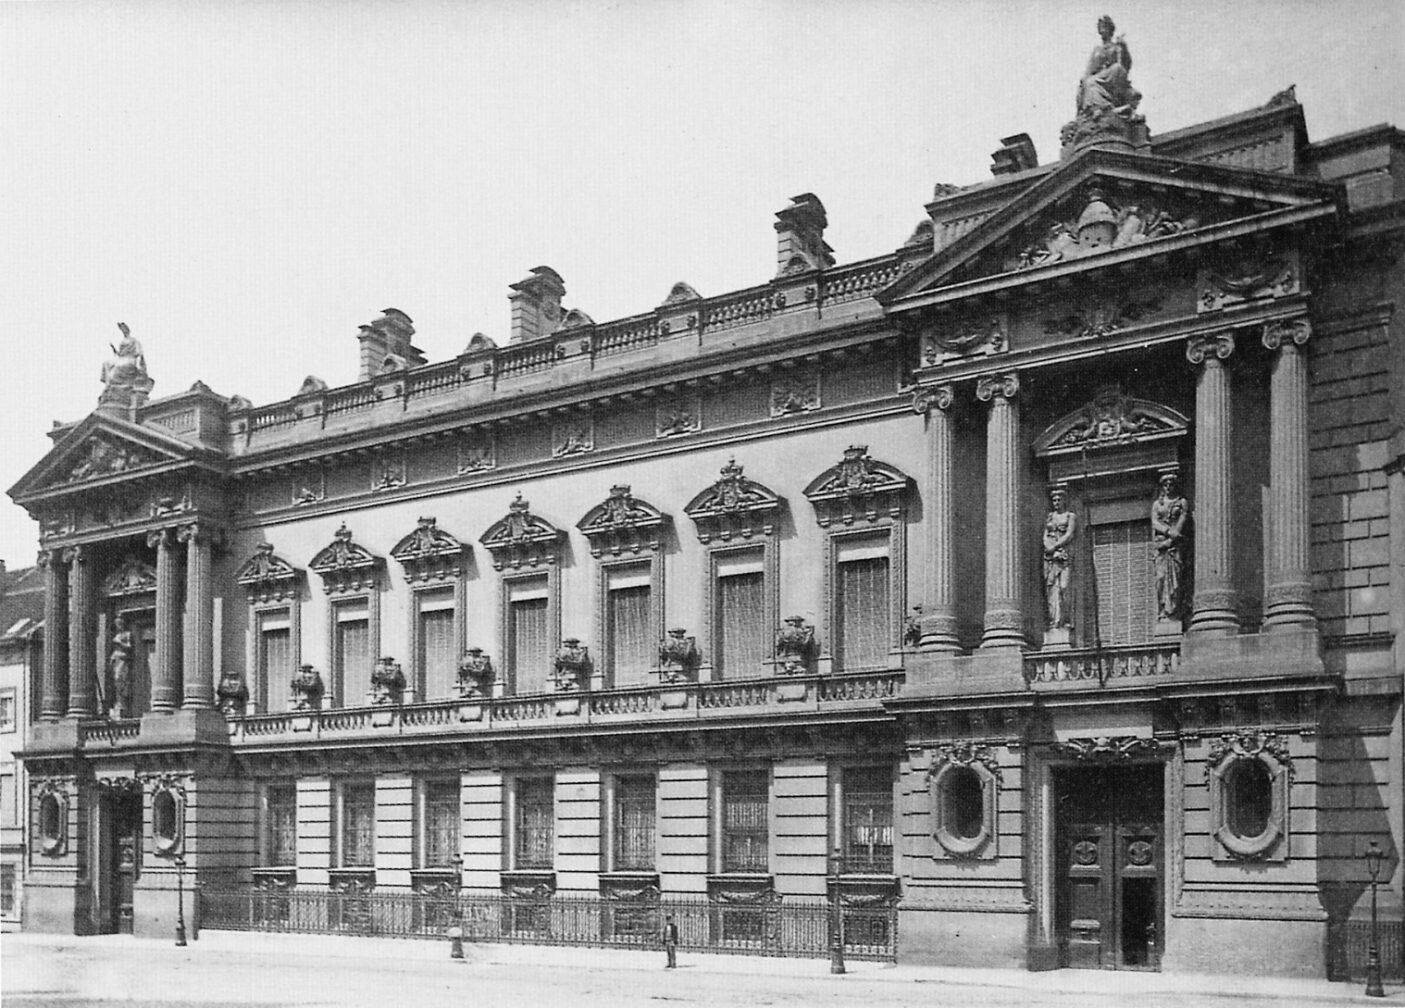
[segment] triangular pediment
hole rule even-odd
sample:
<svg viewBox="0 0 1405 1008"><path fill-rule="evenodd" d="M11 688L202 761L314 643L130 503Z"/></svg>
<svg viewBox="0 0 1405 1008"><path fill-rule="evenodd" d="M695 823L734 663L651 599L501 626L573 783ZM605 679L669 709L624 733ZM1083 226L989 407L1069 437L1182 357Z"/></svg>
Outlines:
<svg viewBox="0 0 1405 1008"><path fill-rule="evenodd" d="M211 453L168 435L104 414L92 414L63 435L49 452L10 489L10 496L18 502L75 489L83 490L123 480L133 474L150 475L194 462L211 461Z"/></svg>
<svg viewBox="0 0 1405 1008"><path fill-rule="evenodd" d="M889 305L922 292L998 275L1017 281L1067 269L1070 263L1097 264L1111 254L1169 251L1173 246L1215 241L1229 236L1239 222L1256 222L1264 229L1335 214L1341 191L1331 184L1279 174L1109 150L1089 150L1037 180L971 230L939 250L876 295L879 301Z"/></svg>

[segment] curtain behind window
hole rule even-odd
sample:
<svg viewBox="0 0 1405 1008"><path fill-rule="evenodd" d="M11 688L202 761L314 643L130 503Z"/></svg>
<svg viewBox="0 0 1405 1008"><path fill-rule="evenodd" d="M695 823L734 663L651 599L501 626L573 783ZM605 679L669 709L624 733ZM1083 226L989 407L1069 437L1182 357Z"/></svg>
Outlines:
<svg viewBox="0 0 1405 1008"><path fill-rule="evenodd" d="M657 643L653 638L650 625L650 585L644 585L613 589L608 592L607 631L611 645L612 671L618 682L621 678L640 680L654 667Z"/></svg>
<svg viewBox="0 0 1405 1008"><path fill-rule="evenodd" d="M423 674L425 695L419 699L443 699L454 695L458 655L454 634L455 624L453 609L422 611L419 615L420 624L418 665Z"/></svg>
<svg viewBox="0 0 1405 1008"><path fill-rule="evenodd" d="M548 638L548 600L544 598L514 600L510 603L508 635L510 650L510 675L518 693L539 692L545 688L550 670L551 642Z"/></svg>
<svg viewBox="0 0 1405 1008"><path fill-rule="evenodd" d="M265 709L272 711L290 710L292 702L291 693L292 664L291 633L288 627L266 627L261 630L259 645L259 681L264 684L265 696Z"/></svg>
<svg viewBox="0 0 1405 1008"><path fill-rule="evenodd" d="M764 575L760 570L719 577L717 583L717 658L723 678L744 678L763 674L766 670L763 664L768 655L769 632L765 625L764 588Z"/></svg>
<svg viewBox="0 0 1405 1008"><path fill-rule="evenodd" d="M365 619L337 622L336 657L337 661L336 674L342 687L337 702L343 706L364 704L370 688L371 665L369 621Z"/></svg>
<svg viewBox="0 0 1405 1008"><path fill-rule="evenodd" d="M848 671L879 668L886 666L889 644L889 562L887 557L872 557L841 562L836 565L836 594L839 629L837 648L841 670Z"/></svg>

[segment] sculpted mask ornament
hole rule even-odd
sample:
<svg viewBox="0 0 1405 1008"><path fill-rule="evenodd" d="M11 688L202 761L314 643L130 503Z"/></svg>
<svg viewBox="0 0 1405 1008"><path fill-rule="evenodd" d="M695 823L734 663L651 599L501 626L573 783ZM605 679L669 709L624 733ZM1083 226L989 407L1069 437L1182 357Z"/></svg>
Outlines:
<svg viewBox="0 0 1405 1008"><path fill-rule="evenodd" d="M314 666L304 663L291 681L291 689L294 711L310 711L319 709L324 691L323 681Z"/></svg>
<svg viewBox="0 0 1405 1008"><path fill-rule="evenodd" d="M1177 621L1181 618L1185 594L1185 566L1187 539L1187 526L1191 512L1190 504L1181 492L1179 475L1174 472L1165 472L1160 477L1158 493L1151 505L1150 518L1154 551L1154 567L1159 621Z"/></svg>
<svg viewBox="0 0 1405 1008"><path fill-rule="evenodd" d="M813 626L805 624L803 616L796 616L785 618L784 623L776 638L776 655L783 674L796 675L808 672L816 650L815 634Z"/></svg>
<svg viewBox="0 0 1405 1008"><path fill-rule="evenodd" d="M1072 572L1071 544L1077 532L1077 517L1068 509L1066 488L1056 484L1049 490L1050 506L1043 532L1043 573L1048 631L1063 630L1065 635L1071 626L1070 587Z"/></svg>
<svg viewBox="0 0 1405 1008"><path fill-rule="evenodd" d="M592 664L587 646L581 644L578 638L565 638L555 657L555 671L556 685L559 692L578 692L587 690L592 669Z"/></svg>
<svg viewBox="0 0 1405 1008"><path fill-rule="evenodd" d="M377 705L399 704L402 700L406 682L401 665L390 657L383 657L376 662L371 674L372 702Z"/></svg>
<svg viewBox="0 0 1405 1008"><path fill-rule="evenodd" d="M666 683L677 683L686 679L699 660L699 654L694 636L687 636L686 628L673 628L668 631L668 636L662 643L659 649L659 657L661 665L660 674L662 681Z"/></svg>
<svg viewBox="0 0 1405 1008"><path fill-rule="evenodd" d="M465 652L458 666L458 689L461 697L470 699L485 698L491 696L495 673L490 657L480 647L472 647Z"/></svg>

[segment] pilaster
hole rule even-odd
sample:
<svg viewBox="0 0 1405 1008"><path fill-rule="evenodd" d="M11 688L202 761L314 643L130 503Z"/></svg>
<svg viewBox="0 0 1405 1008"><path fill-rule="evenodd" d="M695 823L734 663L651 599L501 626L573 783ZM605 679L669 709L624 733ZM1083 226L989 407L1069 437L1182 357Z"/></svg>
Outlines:
<svg viewBox="0 0 1405 1008"><path fill-rule="evenodd" d="M185 607L187 616L183 644L184 688L183 707L200 709L213 707L213 626L214 616L212 574L212 546L210 529L195 523L180 527L177 538L186 545L186 576Z"/></svg>
<svg viewBox="0 0 1405 1008"><path fill-rule="evenodd" d="M69 578L69 680L68 717L90 718L96 715L96 665L95 586L92 547L78 546L64 550L64 559L68 562Z"/></svg>
<svg viewBox="0 0 1405 1008"><path fill-rule="evenodd" d="M1237 594L1232 579L1232 425L1230 375L1225 362L1235 350L1234 336L1227 332L1191 338L1186 351L1188 360L1199 367L1196 390L1195 441L1196 518L1195 533L1195 589L1192 601L1191 631L1237 635L1240 625Z"/></svg>
<svg viewBox="0 0 1405 1008"><path fill-rule="evenodd" d="M1309 561L1308 388L1306 365L1302 349L1311 335L1310 323L1305 317L1267 322L1262 335L1264 346L1275 352L1270 383L1270 506L1264 629L1272 632L1316 626L1312 604Z"/></svg>
<svg viewBox="0 0 1405 1008"><path fill-rule="evenodd" d="M1018 375L1010 373L984 377L979 380L976 391L979 400L990 404L987 421L986 520L986 598L982 648L1021 647L1025 645L1020 588L1021 558L1019 516L1019 482L1020 462L1018 450L1019 413L1016 398L1019 388Z"/></svg>
<svg viewBox="0 0 1405 1008"><path fill-rule="evenodd" d="M950 384L931 388L921 388L914 394L913 410L926 417L928 456L928 479L924 496L927 509L926 579L928 604L919 622L920 646L923 651L954 653L960 650L956 629L956 596L954 549L955 537L954 506L954 435L950 413L954 395Z"/></svg>
<svg viewBox="0 0 1405 1008"><path fill-rule="evenodd" d="M181 602L179 595L173 529L162 529L148 534L147 542L157 553L156 576L156 615L154 667L152 671L151 712L168 713L177 708L180 697L180 659L178 655Z"/></svg>
<svg viewBox="0 0 1405 1008"><path fill-rule="evenodd" d="M68 688L68 644L67 633L68 569L59 550L47 550L40 553L38 561L45 571L44 622L44 642L40 713L41 721L56 721L64 715Z"/></svg>

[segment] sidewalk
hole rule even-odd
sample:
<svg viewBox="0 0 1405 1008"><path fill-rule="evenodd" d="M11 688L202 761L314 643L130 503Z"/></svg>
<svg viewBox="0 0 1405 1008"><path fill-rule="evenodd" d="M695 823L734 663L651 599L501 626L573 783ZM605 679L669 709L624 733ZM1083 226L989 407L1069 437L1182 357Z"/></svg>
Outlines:
<svg viewBox="0 0 1405 1008"><path fill-rule="evenodd" d="M1054 994L1120 995L1131 998L1162 995L1234 997L1246 1001L1265 1001L1278 1004L1405 1004L1405 987L1388 984L1384 1001L1364 998L1361 983L1336 983L1318 979L1124 971L1062 970L1040 973L1011 969L951 967L848 961L846 976L830 976L828 960L679 952L680 968L695 974L783 976L844 982L850 977L863 983L922 984ZM448 960L448 941L441 941L204 930L192 949L251 957L295 953L299 958L354 959ZM464 943L468 966L550 967L602 972L659 971L664 952L535 945ZM100 936L72 941L132 943L130 936ZM53 942L55 936L22 936L36 941Z"/></svg>

